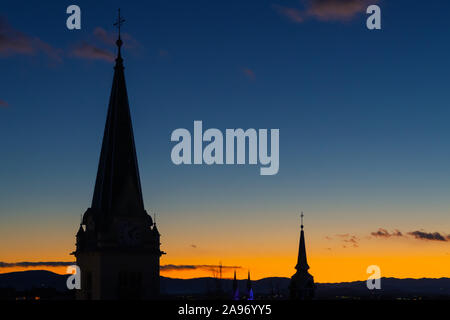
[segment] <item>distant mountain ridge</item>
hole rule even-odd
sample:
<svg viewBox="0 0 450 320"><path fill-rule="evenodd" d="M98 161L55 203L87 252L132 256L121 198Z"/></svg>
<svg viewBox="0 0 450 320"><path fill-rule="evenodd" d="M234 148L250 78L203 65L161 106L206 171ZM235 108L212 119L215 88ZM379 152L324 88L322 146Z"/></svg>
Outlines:
<svg viewBox="0 0 450 320"><path fill-rule="evenodd" d="M368 290L365 281L361 281L337 283L317 283L316 298L330 299L351 297L358 298L378 297L382 298L417 297L428 297L450 299L450 278L431 279L433 278L413 279L381 278L381 290ZM67 291L66 282L68 275L61 275L46 271L31 271L16 272L0 274L0 288L12 288L18 291L24 291L36 288L54 288L61 292ZM208 277L189 279L181 279L161 277L161 294L167 296L202 296L217 290L217 279ZM255 296L261 296L266 297L270 296L287 297L290 279L282 277L271 277L252 281L252 286ZM225 294L231 293L232 279L222 279L219 286ZM238 280L239 287L241 294L245 294L247 280Z"/></svg>

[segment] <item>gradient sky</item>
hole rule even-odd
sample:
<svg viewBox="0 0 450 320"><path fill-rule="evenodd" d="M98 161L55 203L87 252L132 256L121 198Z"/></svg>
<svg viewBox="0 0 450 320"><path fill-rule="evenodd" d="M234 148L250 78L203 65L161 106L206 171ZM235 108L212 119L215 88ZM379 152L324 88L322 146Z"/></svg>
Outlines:
<svg viewBox="0 0 450 320"><path fill-rule="evenodd" d="M366 266L379 264L383 276L408 277L450 277L450 159L450 89L449 1L342 1L339 7L334 0L296 1L56 1L32 1L3 1L0 13L0 261L71 261L80 217L91 203L113 73L113 67L116 8L120 7L127 21L123 28L125 69L146 210L156 212L163 250L169 253L161 259L161 265L225 265L242 267L241 278L250 268L254 278L293 275L299 238L299 211L304 210L309 264L317 282L367 279ZM172 131L180 127L193 131L193 120L202 120L205 128L280 128L280 170L277 176L259 176L259 166L174 166L170 159ZM382 31L367 31L362 5L378 3L382 10ZM67 5L78 4L82 11L82 30L70 32L65 26ZM161 274L181 278L212 274L199 267L191 271L165 271ZM19 268L1 268L2 273Z"/></svg>

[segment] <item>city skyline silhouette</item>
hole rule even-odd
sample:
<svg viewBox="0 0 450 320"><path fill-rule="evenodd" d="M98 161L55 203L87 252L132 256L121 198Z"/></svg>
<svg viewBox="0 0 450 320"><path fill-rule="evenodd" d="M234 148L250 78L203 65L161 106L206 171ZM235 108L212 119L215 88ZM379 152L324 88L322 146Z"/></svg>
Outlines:
<svg viewBox="0 0 450 320"><path fill-rule="evenodd" d="M234 2L226 7L220 4L187 5L183 3L120 5L120 1L91 3L80 1L84 19L81 31L68 31L55 13L59 8L48 2L35 10L50 24L36 26L18 3L9 5L0 17L0 67L9 76L1 80L0 105L0 129L4 154L0 163L0 253L0 273L44 269L64 274L74 247L81 214L90 207L93 191L99 200L105 192L95 187L114 64L117 35L113 25L114 6L121 7L127 21L121 30L126 74L140 180L130 182L140 194L139 208L144 208L161 233L161 276L186 279L208 277L221 260L225 279L233 279L235 269L242 281L250 268L253 280L274 277L290 278L296 271L299 245L299 210L306 212L308 265L316 283L367 280L367 266L380 265L383 277L410 278L438 278L450 276L450 222L448 218L450 163L446 72L450 69L450 46L441 30L447 20L444 12L450 5L445 3L424 8L410 3L408 17L391 18L402 12L404 3L386 4L386 28L377 34L366 31L364 10L346 11L345 16L321 18L308 7L283 8L264 1L252 6ZM202 120L207 128L280 128L280 171L273 177L259 176L253 166L175 166L170 159L170 133L177 128L190 127L195 120ZM408 24L409 19L421 17L425 9L428 29ZM295 13L311 12L303 20L295 18Z"/></svg>

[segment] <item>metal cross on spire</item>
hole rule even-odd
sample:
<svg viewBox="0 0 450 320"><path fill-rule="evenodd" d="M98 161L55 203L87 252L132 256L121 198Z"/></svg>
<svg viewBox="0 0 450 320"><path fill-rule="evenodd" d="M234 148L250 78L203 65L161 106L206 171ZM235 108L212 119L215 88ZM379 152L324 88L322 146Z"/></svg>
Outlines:
<svg viewBox="0 0 450 320"><path fill-rule="evenodd" d="M121 15L120 8L118 10L118 18L116 22L114 24L118 29L119 34L119 38L120 40L121 31L121 27L122 25L125 21Z"/></svg>

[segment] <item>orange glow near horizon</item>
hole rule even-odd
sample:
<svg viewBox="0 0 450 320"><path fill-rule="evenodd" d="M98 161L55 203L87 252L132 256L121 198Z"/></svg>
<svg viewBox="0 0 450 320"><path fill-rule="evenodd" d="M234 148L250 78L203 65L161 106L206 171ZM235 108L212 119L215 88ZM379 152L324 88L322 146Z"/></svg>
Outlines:
<svg viewBox="0 0 450 320"><path fill-rule="evenodd" d="M294 273L298 249L299 227L288 222L277 220L259 220L258 231L248 232L255 229L250 218L242 217L239 224L226 221L220 221L208 228L204 226L209 222L198 223L192 219L175 223L163 223L162 250L168 253L161 257L161 275L166 277L181 278L212 277L215 271L210 268L197 266L214 266L221 263L225 267L222 274L224 278L233 278L234 268L225 268L236 265L237 277L245 280L249 269L253 280L269 277L291 277ZM368 265L378 265L381 269L381 277L412 278L433 278L450 277L450 241L438 241L418 240L411 236L383 238L370 236L376 228L353 225L352 229L338 224L331 225L326 222L315 221L312 228L305 230L308 261L310 271L316 282L342 282L366 280L369 276L366 272ZM42 220L31 224L1 228L0 261L12 263L26 261L74 261L75 257L68 255L74 248L74 229L70 221L64 222L68 227L58 228ZM8 267L0 268L0 273L30 270L46 270L65 275L67 267L62 267ZM190 269L167 270L167 265L184 266L191 266ZM274 230L285 230L275 234ZM346 233L356 229L355 233ZM432 230L436 228L425 226Z"/></svg>
<svg viewBox="0 0 450 320"><path fill-rule="evenodd" d="M359 256L343 255L313 255L309 258L310 272L314 277L316 282L345 282L365 280L370 276L366 272L367 267L374 264L381 268L382 277L411 278L436 278L449 277L450 263L450 255L425 255L421 256L401 255L374 256L364 255ZM291 277L295 271L292 256L280 257L256 257L244 259L237 259L234 264L229 261L223 261L222 278L232 278L235 269L239 279L246 279L248 270L244 265L252 265L250 272L253 280L269 277ZM161 275L165 277L187 279L201 277L215 277L215 271L203 268L189 270L167 270L161 269ZM34 270L47 270L59 274L66 274L67 267L34 267L30 268L14 267L0 268L0 273ZM205 265L204 260L190 259L189 262L180 260L170 260L170 264L179 265ZM235 268L228 268L229 265L242 266ZM217 265L218 263L210 263L206 265Z"/></svg>

